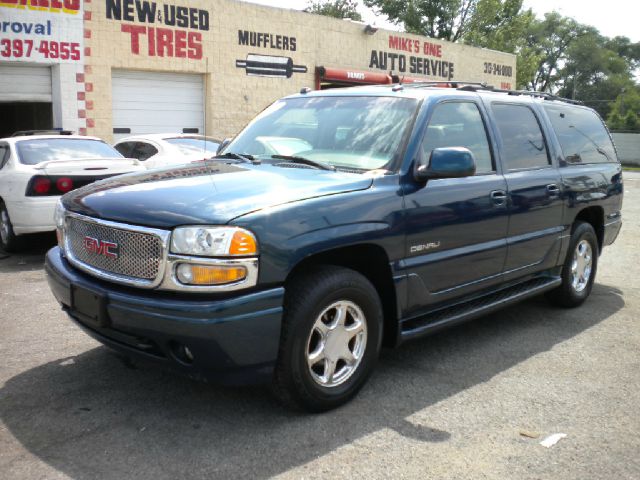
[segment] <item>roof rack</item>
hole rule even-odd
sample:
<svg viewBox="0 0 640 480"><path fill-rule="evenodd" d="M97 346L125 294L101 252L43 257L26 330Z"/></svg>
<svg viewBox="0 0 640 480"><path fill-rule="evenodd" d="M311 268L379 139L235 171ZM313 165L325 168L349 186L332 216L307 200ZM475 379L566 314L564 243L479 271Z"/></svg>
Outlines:
<svg viewBox="0 0 640 480"><path fill-rule="evenodd" d="M509 90L496 88L483 82L449 81L435 81L413 82L402 85L400 77L394 76L393 78L396 83L400 84L404 87L419 88L431 87L452 88L462 91L476 91L483 90L498 93L504 93L515 96L526 95L535 98L541 98L545 100L558 101L582 106L583 102L554 95L546 92L542 92L521 90Z"/></svg>
<svg viewBox="0 0 640 480"><path fill-rule="evenodd" d="M73 133L72 131L61 129L63 128L56 128L52 129L28 130L17 131L10 136L13 137L22 136L45 135L72 135Z"/></svg>

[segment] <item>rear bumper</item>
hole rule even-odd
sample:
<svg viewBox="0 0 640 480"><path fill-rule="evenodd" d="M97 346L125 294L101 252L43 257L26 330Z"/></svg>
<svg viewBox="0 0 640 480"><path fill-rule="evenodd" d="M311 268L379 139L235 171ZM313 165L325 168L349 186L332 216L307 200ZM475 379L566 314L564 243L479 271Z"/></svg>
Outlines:
<svg viewBox="0 0 640 480"><path fill-rule="evenodd" d="M278 352L284 288L276 288L223 299L208 299L202 296L183 296L157 291L146 292L109 284L84 274L75 269L64 259L59 248L55 247L48 252L45 265L48 281L53 294L71 318L91 336L107 346L126 355L155 361L193 377L229 384L261 383L270 381ZM74 304L74 297L80 289L91 292L101 299L100 306L104 312L101 323L87 316L86 304L82 314ZM192 354L193 360L187 360L179 355L179 346L186 346Z"/></svg>
<svg viewBox="0 0 640 480"><path fill-rule="evenodd" d="M7 207L14 231L16 235L49 231L55 231L54 212L59 196L41 197L28 197L21 201L9 202L6 203Z"/></svg>

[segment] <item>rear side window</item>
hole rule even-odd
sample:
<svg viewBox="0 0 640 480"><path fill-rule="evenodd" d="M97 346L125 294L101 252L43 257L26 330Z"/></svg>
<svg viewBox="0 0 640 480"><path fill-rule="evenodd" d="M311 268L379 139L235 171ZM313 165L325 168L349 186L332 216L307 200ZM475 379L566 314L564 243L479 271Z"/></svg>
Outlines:
<svg viewBox="0 0 640 480"><path fill-rule="evenodd" d="M545 105L544 107L559 140L565 159L568 163L592 163L613 162L617 161L613 144L603 123L596 113L589 109L557 105Z"/></svg>
<svg viewBox="0 0 640 480"><path fill-rule="evenodd" d="M0 145L0 170L4 167L7 162L9 157L10 151L7 145Z"/></svg>
<svg viewBox="0 0 640 480"><path fill-rule="evenodd" d="M135 144L135 142L125 142L115 145L114 147L119 153L125 157L129 158L133 158L131 156L132 150Z"/></svg>
<svg viewBox="0 0 640 480"><path fill-rule="evenodd" d="M492 108L501 138L502 148L501 153L506 169L512 170L547 167L550 163L546 143L538 121L533 111L527 105L503 104L493 104Z"/></svg>
<svg viewBox="0 0 640 480"><path fill-rule="evenodd" d="M430 157L432 151L437 148L454 147L465 147L473 153L476 161L476 173L488 173L494 171L493 164L485 127L480 112L475 104L470 102L447 102L436 106L429 123L422 145L423 153L426 158Z"/></svg>
<svg viewBox="0 0 640 480"><path fill-rule="evenodd" d="M145 161L152 156L158 153L158 150L152 145L148 143L142 142L138 142L132 152L132 157L137 159L141 161Z"/></svg>

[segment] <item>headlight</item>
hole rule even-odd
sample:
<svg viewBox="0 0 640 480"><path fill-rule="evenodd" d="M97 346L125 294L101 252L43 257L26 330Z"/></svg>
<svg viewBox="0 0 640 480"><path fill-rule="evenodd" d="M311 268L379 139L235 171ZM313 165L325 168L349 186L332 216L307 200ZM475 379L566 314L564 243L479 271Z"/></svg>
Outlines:
<svg viewBox="0 0 640 480"><path fill-rule="evenodd" d="M194 226L176 228L173 232L171 240L171 252L177 254L217 257L232 256L246 256L258 254L257 242L254 235L245 229L234 227L214 227Z"/></svg>
<svg viewBox="0 0 640 480"><path fill-rule="evenodd" d="M64 248L64 237L65 215L65 210L60 200L59 199L55 207L54 216L54 220L56 228L56 234L59 248Z"/></svg>

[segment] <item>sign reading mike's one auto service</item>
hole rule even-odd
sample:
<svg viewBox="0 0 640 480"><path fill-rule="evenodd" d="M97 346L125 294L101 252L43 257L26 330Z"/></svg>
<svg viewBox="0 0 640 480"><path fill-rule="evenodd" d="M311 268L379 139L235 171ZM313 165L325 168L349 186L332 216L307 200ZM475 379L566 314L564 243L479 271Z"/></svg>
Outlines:
<svg viewBox="0 0 640 480"><path fill-rule="evenodd" d="M202 32L208 32L210 19L208 10L179 5L167 4L152 1L138 0L106 0L106 19L123 22L120 31L130 36L131 53L135 55L145 55L151 57L169 57L194 59L198 60L203 58L203 37Z"/></svg>
<svg viewBox="0 0 640 480"><path fill-rule="evenodd" d="M81 0L0 0L0 60L47 63L73 63L81 61L83 56L83 6Z"/></svg>

